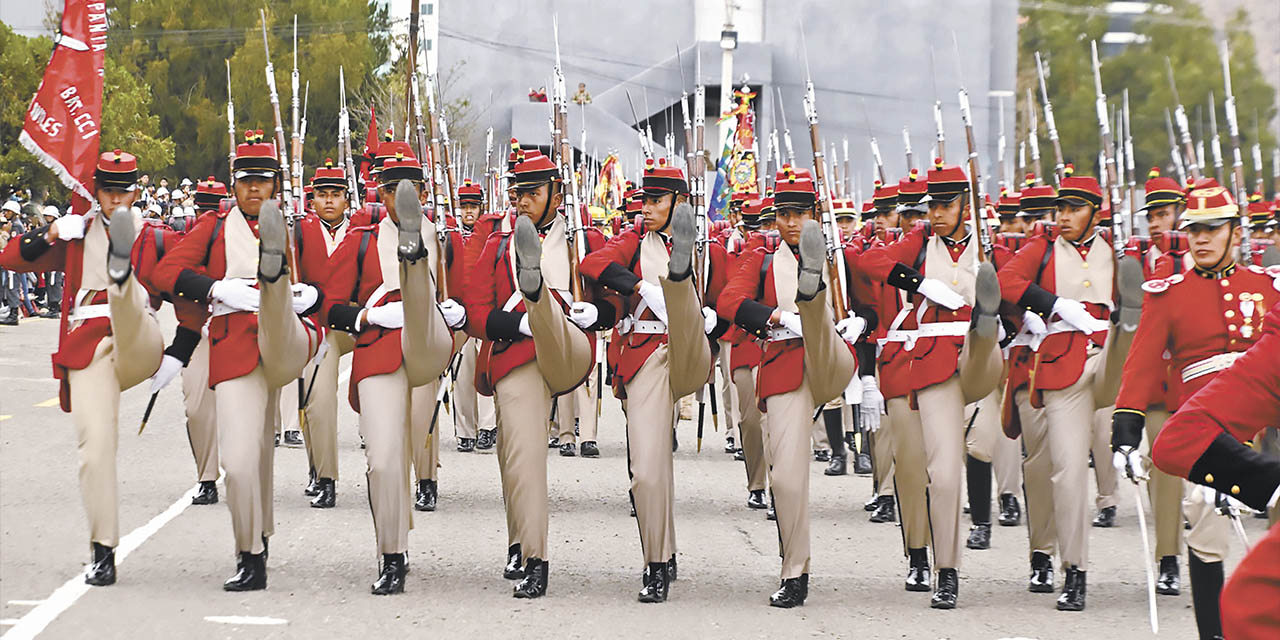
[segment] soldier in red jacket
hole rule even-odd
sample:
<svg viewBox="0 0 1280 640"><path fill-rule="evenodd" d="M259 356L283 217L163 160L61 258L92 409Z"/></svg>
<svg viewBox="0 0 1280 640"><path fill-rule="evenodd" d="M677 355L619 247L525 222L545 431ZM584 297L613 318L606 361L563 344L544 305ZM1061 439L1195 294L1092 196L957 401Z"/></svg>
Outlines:
<svg viewBox="0 0 1280 640"><path fill-rule="evenodd" d="M460 348L461 356L454 387L455 409L455 435L458 440L457 449L462 452L491 449L495 442L496 425L492 398L477 393L474 382L476 361L481 340L469 338ZM481 214L485 200L485 195L482 187L467 178L457 190L459 221L459 233L465 246L464 255L478 254L488 236L487 225L482 223Z"/></svg>
<svg viewBox="0 0 1280 640"><path fill-rule="evenodd" d="M85 574L85 583L101 587L116 583L115 552L119 539L116 463L119 394L153 375L162 360L163 339L139 277L154 264L154 248L146 248L154 226L142 222L141 213L135 208L137 171L136 157L117 149L99 156L93 178L96 207L85 215L69 214L12 239L0 254L0 267L15 272L65 271L58 348L52 357L54 377L59 380L61 409L71 413L78 445L80 486L90 530L92 560Z"/></svg>
<svg viewBox="0 0 1280 640"><path fill-rule="evenodd" d="M899 401L893 427L896 471L927 469L928 522L932 535L938 580L931 607L954 609L958 594L958 570L964 538L961 531L962 467L964 456L965 405L989 395L998 383L1003 363L998 344L999 285L993 265L980 259L977 232L968 225L969 182L961 168L944 166L939 158L928 174L928 226L920 225L905 234L899 242L863 252L858 265L872 279L904 291L912 297L894 319L890 331L901 331L908 315L915 319L917 327L888 338L901 338L908 358L909 394Z"/></svg>
<svg viewBox="0 0 1280 640"><path fill-rule="evenodd" d="M711 372L711 353L708 335L715 339L728 326L726 321L717 332L714 307L726 280L725 250L718 244L708 243L709 265L701 299L693 278L696 231L687 182L681 170L649 159L643 174L643 226L618 235L581 262L583 276L626 298L630 311L620 330L625 336L613 384L622 388L626 402L628 467L631 478L631 500L635 506L646 570L640 602L665 602L669 589L669 571L675 566L673 445L677 400L703 387Z"/></svg>
<svg viewBox="0 0 1280 640"><path fill-rule="evenodd" d="M1164 426L1152 447L1152 461L1163 471L1187 479L1257 510L1275 510L1280 507L1280 460L1257 451L1246 444L1265 429L1280 422L1280 405L1275 391L1280 385L1280 306L1273 306L1254 331L1261 335L1257 343L1186 400ZM1218 599L1210 582L1206 600L1195 599L1197 622L1203 637L1216 632L1219 637L1247 640L1274 639L1280 631L1280 527L1272 526L1266 536L1257 542L1237 566ZM1218 332L1217 346L1239 344L1243 319L1229 335L1222 333L1221 319L1211 323ZM1215 627L1211 615L1202 620L1202 606L1207 613L1214 604L1220 605L1221 627ZM1221 580L1221 565L1211 570L1211 577ZM1230 279L1233 284L1244 271L1240 267ZM1166 295L1175 293L1180 284L1169 286ZM1243 304L1243 298L1233 295L1233 300ZM1252 318L1261 307L1253 308ZM1227 306L1224 292L1222 308Z"/></svg>
<svg viewBox="0 0 1280 640"><path fill-rule="evenodd" d="M1057 238L1051 241L1045 234L1034 237L999 271L1003 299L1025 311L1023 318L1033 339L1028 388L1015 391L1015 401L1022 416L1030 415L1033 408L1043 408L1041 415L1021 423L1027 457L1024 468L1030 519L1052 504L1057 550L1065 575L1064 589L1057 602L1058 610L1082 611L1086 604L1087 537L1089 529L1087 464L1094 412L1111 404L1141 304L1141 268L1134 259L1117 261L1110 243L1097 231L1098 211L1102 202L1102 191L1095 177L1066 176L1057 195ZM1030 591L1052 592L1052 540L1032 540ZM1119 321L1114 329L1109 319L1117 305Z"/></svg>
<svg viewBox="0 0 1280 640"><path fill-rule="evenodd" d="M830 278L823 234L814 218L818 195L809 172L784 165L775 180L774 205L783 246L771 253L762 248L747 254L722 293L717 314L767 342L757 380L757 395L768 416L766 423L770 482L775 500L782 562L780 587L770 598L771 606L786 608L802 605L807 597L810 565L808 498L810 442L815 410L844 391L857 369L852 344L864 336L870 324L861 316L847 317L837 325L832 310L834 299L849 299L849 290L837 292L826 281Z"/></svg>
<svg viewBox="0 0 1280 640"><path fill-rule="evenodd" d="M548 518L546 467L547 422L553 397L570 392L588 376L593 362L594 332L612 327L618 310L599 290L583 286L581 301L570 294L581 286L572 282L569 248L586 255L604 245L604 238L596 229L586 229L578 238L568 238L566 217L579 212L561 212L564 185L559 171L551 160L536 150L522 150L516 142L509 162L518 215L512 232L496 231L489 236L478 258L469 266L464 295L468 334L484 340L476 369L477 390L494 396L499 433L499 459L506 459L501 473L510 540L504 577L520 580L512 594L520 599L545 596L548 576L547 552Z"/></svg>
<svg viewBox="0 0 1280 640"><path fill-rule="evenodd" d="M323 316L329 328L353 335L356 343L352 364L349 399L353 409L360 413L360 431L365 443L369 497L378 548L382 559L379 575L370 590L377 596L403 592L412 501L405 481L409 474L408 463L427 447L426 424L417 424L430 419L435 387L453 352L448 322L462 326L461 306L449 299L436 303L438 277L433 272L440 252L420 206L424 178L421 164L402 150L397 157L385 159L379 177L381 199L388 214L375 225L350 230L329 259Z"/></svg>
<svg viewBox="0 0 1280 640"><path fill-rule="evenodd" d="M1209 178L1198 184L1187 196L1188 205L1179 227L1188 230L1194 269L1143 284L1147 296L1138 330L1125 363L1123 379L1112 422L1112 444L1116 469L1132 477L1143 474L1138 450L1145 427L1153 444L1159 442L1169 422L1152 426L1153 419L1167 421L1169 410L1178 415L1189 398L1235 362L1263 335L1264 311L1280 301L1275 285L1275 273L1266 273L1261 267L1237 265L1235 258L1243 233L1238 216L1238 208L1225 189ZM1230 523L1198 494L1182 504L1191 528L1187 535L1188 557L1197 624L1202 638L1222 636L1217 598L1224 576L1223 566L1231 533ZM1173 536L1172 549L1158 551L1164 585L1168 553L1172 552L1174 585L1177 578L1177 536ZM1168 381L1170 394L1148 382L1153 378Z"/></svg>
<svg viewBox="0 0 1280 640"><path fill-rule="evenodd" d="M317 287L301 283L291 286L288 274L289 232L273 198L280 184L278 155L274 143L263 142L262 131L246 133L246 142L238 146L234 164L236 207L204 218L158 263L153 280L158 287L176 297L211 304L209 384L214 389L219 451L224 472L238 558L237 573L222 585L226 591L241 591L266 589L266 539L273 533L272 474L274 431L280 388L298 378L322 341L321 330L298 317L316 309L321 302Z"/></svg>
<svg viewBox="0 0 1280 640"><path fill-rule="evenodd" d="M737 440L727 442L725 447L734 446L735 460L744 462L748 490L747 507L753 509L765 509L770 506L765 497L767 473L762 427L763 421L756 393L756 380L762 350L754 335L735 325L725 333L730 349L720 357L727 357L737 406L736 417ZM764 206L764 199L754 198L745 202L739 213L745 235L736 255L732 254L730 272L735 274L745 257L762 248L771 253L777 246L777 240L758 231L758 218ZM771 512L771 519L777 515Z"/></svg>

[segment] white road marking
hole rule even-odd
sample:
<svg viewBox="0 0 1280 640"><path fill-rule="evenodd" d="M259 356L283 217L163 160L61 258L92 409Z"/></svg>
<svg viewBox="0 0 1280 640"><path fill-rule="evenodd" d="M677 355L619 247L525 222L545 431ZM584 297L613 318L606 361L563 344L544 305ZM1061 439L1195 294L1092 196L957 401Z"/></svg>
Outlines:
<svg viewBox="0 0 1280 640"><path fill-rule="evenodd" d="M244 625L282 625L287 624L287 620L278 618L249 616L205 616L204 620L210 622L223 624Z"/></svg>
<svg viewBox="0 0 1280 640"><path fill-rule="evenodd" d="M58 406L60 401L59 397L55 397L36 403L34 406L42 408L47 408L51 407Z"/></svg>
<svg viewBox="0 0 1280 640"><path fill-rule="evenodd" d="M8 619L0 619L0 625L13 625L17 624L18 620L10 618Z"/></svg>
<svg viewBox="0 0 1280 640"><path fill-rule="evenodd" d="M35 606L41 604L46 601L42 600L9 600L7 604L18 606Z"/></svg>
<svg viewBox="0 0 1280 640"><path fill-rule="evenodd" d="M84 583L83 575L76 575L57 589L45 600L15 622L14 626L3 635L4 640L28 640L34 638L39 634L62 613L71 606L92 587ZM186 492L164 511L122 538L116 550L117 565L121 564L127 556L168 523L179 515L191 504L191 500L199 488L198 483Z"/></svg>

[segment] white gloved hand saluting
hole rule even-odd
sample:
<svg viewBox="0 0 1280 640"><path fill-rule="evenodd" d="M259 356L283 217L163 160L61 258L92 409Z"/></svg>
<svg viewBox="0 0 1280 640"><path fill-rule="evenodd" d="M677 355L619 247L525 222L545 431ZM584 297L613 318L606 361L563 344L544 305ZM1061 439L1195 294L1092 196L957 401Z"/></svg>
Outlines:
<svg viewBox="0 0 1280 640"><path fill-rule="evenodd" d="M836 323L836 329L840 336L846 343L853 344L861 338L867 324L865 319L859 316L854 315L846 318Z"/></svg>
<svg viewBox="0 0 1280 640"><path fill-rule="evenodd" d="M86 221L84 215L70 214L54 220L51 224L57 235L58 239L67 241L76 239L80 239L84 237L86 228Z"/></svg>
<svg viewBox="0 0 1280 640"><path fill-rule="evenodd" d="M150 379L150 390L153 394L158 392L170 383L180 373L184 366L181 360L171 355L165 354L156 372Z"/></svg>
<svg viewBox="0 0 1280 640"><path fill-rule="evenodd" d="M704 333L709 335L714 331L716 326L718 323L718 317L714 310L708 307L703 307L702 312L704 323Z"/></svg>
<svg viewBox="0 0 1280 640"><path fill-rule="evenodd" d="M641 281L639 286L638 293L650 309L664 325L669 324L664 294L660 286L646 281Z"/></svg>
<svg viewBox="0 0 1280 640"><path fill-rule="evenodd" d="M440 312L448 325L452 329L459 329L466 323L466 312L464 307L452 298L449 298L437 304Z"/></svg>
<svg viewBox="0 0 1280 640"><path fill-rule="evenodd" d="M783 328L787 329L794 333L798 336L802 336L802 324L799 315L793 312L782 311L780 313L779 320L777 324Z"/></svg>
<svg viewBox="0 0 1280 640"><path fill-rule="evenodd" d="M1074 328L1085 333L1090 334L1108 329L1109 325L1106 321L1093 317L1082 303L1072 299L1059 297L1054 303L1052 311Z"/></svg>
<svg viewBox="0 0 1280 640"><path fill-rule="evenodd" d="M296 283L291 286L293 296L292 299L292 307L295 314L300 314L314 306L319 298L319 292L317 288L311 285L304 283Z"/></svg>
<svg viewBox="0 0 1280 640"><path fill-rule="evenodd" d="M859 424L863 430L872 433L876 432L881 427L881 417L884 407L884 400L874 376L869 375L860 377L863 389L863 397L859 409Z"/></svg>
<svg viewBox="0 0 1280 640"><path fill-rule="evenodd" d="M403 302L397 301L383 305L365 309L365 318L368 324L378 326L389 329L398 329L403 327L404 323L403 306Z"/></svg>
<svg viewBox="0 0 1280 640"><path fill-rule="evenodd" d="M965 306L965 298L938 279L926 278L921 281L916 291L935 304L945 307L953 311Z"/></svg>
<svg viewBox="0 0 1280 640"><path fill-rule="evenodd" d="M569 320L581 329L588 329L596 324L598 317L598 309L594 304L587 302L580 301L572 303L570 307Z"/></svg>
<svg viewBox="0 0 1280 640"><path fill-rule="evenodd" d="M216 281L209 291L209 297L235 310L252 312L259 310L260 298L260 292L250 284L254 281L250 279L227 279Z"/></svg>

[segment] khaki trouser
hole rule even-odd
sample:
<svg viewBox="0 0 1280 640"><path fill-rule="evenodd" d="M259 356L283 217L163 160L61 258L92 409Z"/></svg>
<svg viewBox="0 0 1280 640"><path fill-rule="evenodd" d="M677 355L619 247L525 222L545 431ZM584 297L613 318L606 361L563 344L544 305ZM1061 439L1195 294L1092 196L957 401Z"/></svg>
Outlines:
<svg viewBox="0 0 1280 640"><path fill-rule="evenodd" d="M1111 418L1115 407L1112 405L1096 410L1092 418L1092 433L1090 449L1094 463L1094 472L1097 489L1095 504L1097 510L1117 506L1118 502L1117 487L1117 473L1114 465L1110 463L1112 454L1111 447Z"/></svg>
<svg viewBox="0 0 1280 640"><path fill-rule="evenodd" d="M916 391L918 411L908 413L904 421L907 430L921 429L927 473L926 497L936 568L959 568L964 541L962 520L963 481L965 422L965 400L959 375L954 375L947 381Z"/></svg>
<svg viewBox="0 0 1280 640"><path fill-rule="evenodd" d="M759 409L755 392L755 379L757 368L740 367L733 371L733 386L738 396L738 404L740 412L740 437L739 444L743 450L749 492L765 489L767 469L762 430L762 415Z"/></svg>
<svg viewBox="0 0 1280 640"><path fill-rule="evenodd" d="M1204 495L1204 488L1197 485L1186 492L1183 502L1184 511L1191 528L1187 535L1187 545L1198 558L1204 562L1223 562L1226 558L1233 535L1232 526L1228 517L1218 512L1214 506L1206 502Z"/></svg>
<svg viewBox="0 0 1280 640"><path fill-rule="evenodd" d="M831 450L831 445L825 429L825 422L820 413L818 417L812 421L811 428L811 438L814 451Z"/></svg>
<svg viewBox="0 0 1280 640"><path fill-rule="evenodd" d="M187 431L199 482L216 481L219 474L215 401L215 392L208 387L209 369L209 339L205 336L199 342L182 374L182 386L187 423Z"/></svg>
<svg viewBox="0 0 1280 640"><path fill-rule="evenodd" d="M1147 484L1153 512L1155 539L1155 558L1181 555L1183 536L1183 503L1184 483L1182 478L1169 475L1152 466L1149 471L1150 479ZM1145 424L1148 446L1155 441L1156 437L1171 414L1163 407L1155 407L1147 409Z"/></svg>
<svg viewBox="0 0 1280 640"><path fill-rule="evenodd" d="M894 485L901 522L905 549L921 549L930 546L929 516L926 492L928 478L923 431L917 412L912 410L906 395L886 400L887 415L882 418L882 426L876 434L877 439L889 434L894 470Z"/></svg>
<svg viewBox="0 0 1280 640"><path fill-rule="evenodd" d="M628 467L631 481L631 497L636 511L643 555L646 563L667 561L675 552L673 505L674 489L672 442L678 400L702 387L711 371L710 347L703 329L701 308L691 277L675 283L660 277L668 312L668 343L656 348L626 386Z"/></svg>
<svg viewBox="0 0 1280 640"><path fill-rule="evenodd" d="M596 382L590 376L587 381L572 391L557 398L558 405L556 422L558 429L557 436L561 444L581 442L596 442L597 418L595 411ZM575 424L578 428L578 434L575 434Z"/></svg>
<svg viewBox="0 0 1280 640"><path fill-rule="evenodd" d="M1005 438L1001 426L1001 403L1003 389L998 388L976 403L966 407L967 423L964 440L966 453L982 462L992 463L1000 440Z"/></svg>
<svg viewBox="0 0 1280 640"><path fill-rule="evenodd" d="M719 406L721 421L726 430L726 437L731 435L737 438L737 427L742 411L739 394L735 388L736 380L731 369L730 355L733 343L723 340L719 340L719 351L716 365L719 370L719 376L721 385L719 390L721 395Z"/></svg>
<svg viewBox="0 0 1280 640"><path fill-rule="evenodd" d="M1014 439L1006 438L1001 431L997 439L992 461L998 496L1007 494L1016 496L1022 492L1023 485L1022 454L1021 436Z"/></svg>
<svg viewBox="0 0 1280 640"><path fill-rule="evenodd" d="M416 390L411 388L404 368L400 367L395 372L367 377L357 382L361 403L359 429L365 443L368 493L379 553L402 553L407 551L408 532L411 527L411 511L412 499L409 487L409 466L411 442L411 413L414 409L412 395Z"/></svg>
<svg viewBox="0 0 1280 640"><path fill-rule="evenodd" d="M1055 523L1054 494L1052 481L1053 469L1049 448L1044 442L1048 428L1044 410L1030 405L1030 393L1024 386L1015 393L1015 402L1022 428L1022 436L1027 452L1023 465L1025 496L1025 508L1029 533L1029 554L1036 551L1052 556L1057 552L1057 532Z"/></svg>
<svg viewBox="0 0 1280 640"><path fill-rule="evenodd" d="M429 260L421 259L414 262L399 261L399 271L404 317L404 325L401 331L401 343L404 367L411 386L418 387L438 379L449 366L454 344L454 336L436 305L436 289L433 276L429 267Z"/></svg>
<svg viewBox="0 0 1280 640"><path fill-rule="evenodd" d="M475 372L480 341L474 338L467 341L462 348L462 355L454 388L454 420L456 437L472 439L477 437L479 429L491 430L496 428L493 397L480 395L475 388Z"/></svg>
<svg viewBox="0 0 1280 640"><path fill-rule="evenodd" d="M551 408L552 394L568 391L584 378L591 364L590 338L567 319L560 305L543 284L538 301L524 300L535 345L535 361L516 367L496 382L494 397L498 436L497 449L507 519L509 544L520 544L525 558L547 559L548 514L546 446L547 420Z"/></svg>
<svg viewBox="0 0 1280 640"><path fill-rule="evenodd" d="M1073 566L1086 571L1090 515L1088 506L1087 465L1094 415L1097 409L1093 388L1102 360L1099 353L1093 353L1087 359L1080 380L1065 389L1043 391L1043 421L1023 421L1023 434L1029 457L1047 454L1049 468L1048 485L1052 498L1053 520L1061 563L1064 568ZM1034 499L1029 488L1028 503ZM1041 507L1038 501L1033 508L1029 503L1029 509Z"/></svg>
<svg viewBox="0 0 1280 640"><path fill-rule="evenodd" d="M882 416L881 428L876 433L864 433L866 440L861 446L870 446L873 470L873 489L878 496L895 496L895 485L893 481L895 470L893 447L894 435L892 430L887 428L887 418Z"/></svg>
<svg viewBox="0 0 1280 640"><path fill-rule="evenodd" d="M769 463L769 483L772 489L779 533L782 579L794 578L809 572L810 546L808 501L809 493L809 461L812 454L810 444L814 410L837 397L845 388L856 371L855 359L836 331L830 306L824 294L810 300L796 302L801 322L804 347L804 373L799 388L766 398L765 444Z"/></svg>
<svg viewBox="0 0 1280 640"><path fill-rule="evenodd" d="M440 407L433 430L431 426L432 416L436 411L435 403L440 387L441 377L427 384L415 387L411 391L410 412L409 416L411 431L409 456L414 469L415 480L434 480L438 479L440 427L444 418L444 406Z"/></svg>
<svg viewBox="0 0 1280 640"><path fill-rule="evenodd" d="M107 291L112 335L103 338L98 344L89 365L83 369L67 371L73 422L76 431L80 487L90 529L90 541L114 548L119 540L116 458L118 438L118 413L120 393L144 380L155 372L163 355L163 339L154 315L148 306L145 292L131 275L124 285L109 284Z"/></svg>
<svg viewBox="0 0 1280 640"><path fill-rule="evenodd" d="M318 478L338 479L337 416L339 397L338 380L341 357L353 351L355 346L354 338L349 334L339 331L331 331L326 334L327 350L318 367L313 365L304 372L304 395L309 387L310 395L306 399L304 432L308 461Z"/></svg>
<svg viewBox="0 0 1280 640"><path fill-rule="evenodd" d="M260 553L263 549L263 537L271 535L274 527L272 509L274 438L279 412L280 387L296 380L317 347L313 332L307 330L293 310L290 281L281 277L274 283L259 280L260 298L257 338L261 363L248 374L219 383L215 388L215 406L218 436L218 447L225 476L227 501L231 514L237 552Z"/></svg>

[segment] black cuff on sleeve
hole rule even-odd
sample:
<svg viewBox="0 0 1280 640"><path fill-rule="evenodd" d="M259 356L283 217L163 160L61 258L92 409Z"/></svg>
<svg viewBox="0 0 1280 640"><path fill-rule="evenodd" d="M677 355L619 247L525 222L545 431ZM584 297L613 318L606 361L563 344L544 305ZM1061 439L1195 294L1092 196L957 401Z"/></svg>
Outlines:
<svg viewBox="0 0 1280 640"><path fill-rule="evenodd" d="M330 308L327 319L327 323L330 328L351 333L357 333L356 324L362 307L358 305L353 305L337 304Z"/></svg>
<svg viewBox="0 0 1280 640"><path fill-rule="evenodd" d="M1024 309L1029 310L1039 315L1044 318L1048 318L1052 313L1053 306L1057 299L1056 295L1033 283L1029 285L1024 293L1020 298L1018 302L1018 306Z"/></svg>
<svg viewBox="0 0 1280 640"><path fill-rule="evenodd" d="M607 331L616 325L618 320L617 316L616 309L613 305L602 301L598 301L593 303L597 310L597 322L589 328L593 331Z"/></svg>
<svg viewBox="0 0 1280 640"><path fill-rule="evenodd" d="M185 367L188 364L192 354L201 339L201 332L180 326L176 330L174 338L170 346L165 349L164 354L174 357L181 361Z"/></svg>
<svg viewBox="0 0 1280 640"><path fill-rule="evenodd" d="M526 336L519 331L520 322L525 312L511 312L499 310L493 310L489 314L485 324L486 337L491 340L505 340L514 341Z"/></svg>
<svg viewBox="0 0 1280 640"><path fill-rule="evenodd" d="M1188 479L1196 483L1211 487L1242 502L1252 508L1265 511L1268 502L1280 484L1280 460L1260 453L1236 440L1226 433L1218 435L1191 468Z"/></svg>
<svg viewBox="0 0 1280 640"><path fill-rule="evenodd" d="M189 269L184 269L175 280L174 291L179 297L200 302L208 301L210 291L217 280Z"/></svg>
<svg viewBox="0 0 1280 640"><path fill-rule="evenodd" d="M864 319L866 326L858 340L864 340L875 331L879 323L879 317L873 307L866 305L855 305L852 310L855 315Z"/></svg>
<svg viewBox="0 0 1280 640"><path fill-rule="evenodd" d="M860 342L855 345L855 352L857 357L859 377L871 376L875 376L876 352L876 348L874 344L869 342Z"/></svg>
<svg viewBox="0 0 1280 640"><path fill-rule="evenodd" d="M902 263L896 263L891 270L886 282L887 284L906 291L910 293L915 293L924 277L920 272Z"/></svg>
<svg viewBox="0 0 1280 640"><path fill-rule="evenodd" d="M717 317L717 321L712 331L708 336L714 345L727 331L732 324L718 316Z"/></svg>
<svg viewBox="0 0 1280 640"><path fill-rule="evenodd" d="M1112 450L1116 451L1120 446L1127 446L1135 449L1140 445L1145 424L1145 416L1142 412L1131 409L1118 409L1113 412L1112 421L1112 435L1111 442Z"/></svg>
<svg viewBox="0 0 1280 640"><path fill-rule="evenodd" d="M1002 315L999 318L1005 330L1005 339L998 344L1001 349L1007 348L1012 342L1018 332L1018 328L1011 319Z"/></svg>
<svg viewBox="0 0 1280 640"><path fill-rule="evenodd" d="M25 233L22 240L19 250L20 255L23 260L30 262L34 261L44 254L51 246L45 239L45 235L50 226L46 225Z"/></svg>
<svg viewBox="0 0 1280 640"><path fill-rule="evenodd" d="M739 307L735 315L734 322L749 332L761 338L766 337L770 317L775 309L754 300L744 300Z"/></svg>
<svg viewBox="0 0 1280 640"><path fill-rule="evenodd" d="M610 263L603 270L597 282L602 285L625 295L633 293L637 284L641 281L640 277L619 263Z"/></svg>
<svg viewBox="0 0 1280 640"><path fill-rule="evenodd" d="M323 291L319 285L312 283L306 283L315 288L317 292L317 297L315 302L309 307L299 314L301 316L309 316L319 311L324 303L324 296Z"/></svg>

